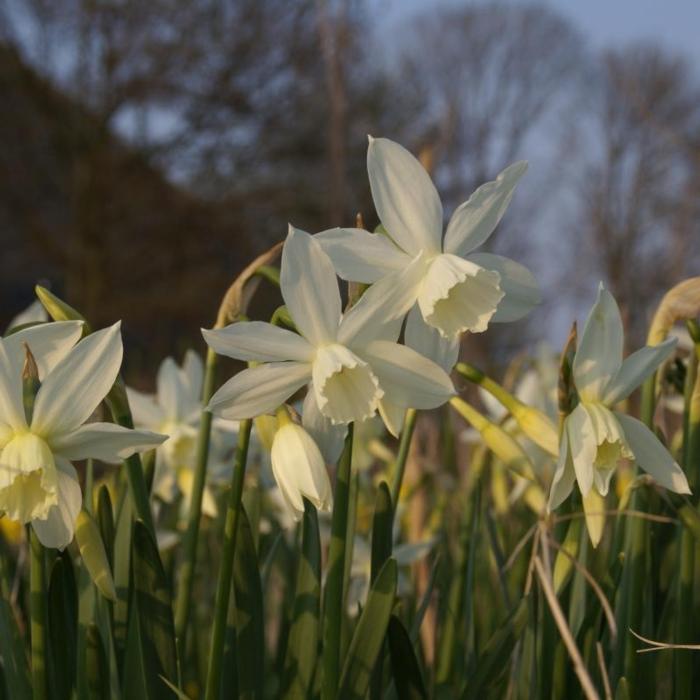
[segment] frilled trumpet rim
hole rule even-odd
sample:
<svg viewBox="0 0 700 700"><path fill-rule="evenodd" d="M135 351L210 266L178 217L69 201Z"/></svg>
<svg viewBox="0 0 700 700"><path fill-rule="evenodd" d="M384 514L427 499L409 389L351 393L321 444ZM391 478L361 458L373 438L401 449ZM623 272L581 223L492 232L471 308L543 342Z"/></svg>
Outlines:
<svg viewBox="0 0 700 700"><path fill-rule="evenodd" d="M484 332L505 294L500 285L500 273L488 270L471 261L449 254L441 254L434 258L423 281L418 301L425 322L438 330L444 338L453 338L465 331L476 333Z"/></svg>
<svg viewBox="0 0 700 700"><path fill-rule="evenodd" d="M373 416L377 411L384 392L370 366L345 346L337 344L328 344L318 349L313 363L312 372L314 389L320 412L334 424L344 424L353 421L361 421Z"/></svg>

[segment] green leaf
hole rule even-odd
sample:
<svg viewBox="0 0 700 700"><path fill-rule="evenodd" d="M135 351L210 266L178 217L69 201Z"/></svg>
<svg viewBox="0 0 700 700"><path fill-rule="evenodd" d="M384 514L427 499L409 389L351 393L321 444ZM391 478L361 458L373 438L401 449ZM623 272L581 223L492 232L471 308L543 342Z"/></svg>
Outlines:
<svg viewBox="0 0 700 700"><path fill-rule="evenodd" d="M128 614L130 582L131 539L133 509L131 501L126 492L126 488L122 488L122 492L117 513L116 530L114 542L113 565L115 587L117 598L113 611L113 636L119 668L123 669L128 630Z"/></svg>
<svg viewBox="0 0 700 700"><path fill-rule="evenodd" d="M388 639L393 678L399 698L408 700L421 699L427 700L427 695L419 662L409 635L399 618L392 614L390 618L387 635Z"/></svg>
<svg viewBox="0 0 700 700"><path fill-rule="evenodd" d="M0 564L2 568L2 595L0 595L0 656L2 660L2 675L6 689L5 697L21 700L30 700L32 696L29 668L26 653L8 597L8 587L5 554L0 552Z"/></svg>
<svg viewBox="0 0 700 700"><path fill-rule="evenodd" d="M167 578L159 557L156 542L142 521L138 520L133 525L133 571L134 591L144 666L149 698L155 699L169 696L160 678L160 675L177 685L178 680L177 661L171 599Z"/></svg>
<svg viewBox="0 0 700 700"><path fill-rule="evenodd" d="M391 555L393 540L392 534L393 518L393 510L390 491L386 482L382 481L379 486L376 497L372 528L371 555L371 583L375 581L380 570Z"/></svg>
<svg viewBox="0 0 700 700"><path fill-rule="evenodd" d="M301 557L298 565L292 623L287 642L283 688L284 698L308 697L312 686L318 657L318 649L320 606L321 550L317 513L313 505L304 499L305 510L302 525L302 536Z"/></svg>
<svg viewBox="0 0 700 700"><path fill-rule="evenodd" d="M372 672L384 640L394 602L397 582L397 566L394 559L389 559L382 568L370 592L352 638L341 677L338 697L342 700L364 698L368 689Z"/></svg>
<svg viewBox="0 0 700 700"><path fill-rule="evenodd" d="M51 572L48 594L48 640L50 652L50 676L53 696L58 700L69 700L75 682L77 659L78 594L73 566L68 553L64 552L55 559Z"/></svg>
<svg viewBox="0 0 700 700"><path fill-rule="evenodd" d="M112 569L114 566L115 523L112 504L108 487L103 484L99 490L96 517L108 562Z"/></svg>
<svg viewBox="0 0 700 700"><path fill-rule="evenodd" d="M625 677L621 677L617 685L615 695L615 700L629 700L630 696L629 691L629 685Z"/></svg>
<svg viewBox="0 0 700 700"><path fill-rule="evenodd" d="M116 601L117 597L110 566L107 557L98 526L90 514L84 508L77 517L75 537L80 550L80 554L93 582L103 596L112 601Z"/></svg>
<svg viewBox="0 0 700 700"><path fill-rule="evenodd" d="M106 655L101 637L98 629L96 625L92 624L87 628L86 639L86 664L88 697L92 700L108 700L110 696L109 673Z"/></svg>

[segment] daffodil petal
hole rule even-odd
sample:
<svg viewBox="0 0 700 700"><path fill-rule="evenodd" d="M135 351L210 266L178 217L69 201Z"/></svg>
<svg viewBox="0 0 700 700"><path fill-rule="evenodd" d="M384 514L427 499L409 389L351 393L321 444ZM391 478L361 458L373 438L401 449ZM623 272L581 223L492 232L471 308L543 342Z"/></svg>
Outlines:
<svg viewBox="0 0 700 700"><path fill-rule="evenodd" d="M456 209L448 225L445 237L444 248L445 252L461 256L465 255L484 243L495 229L506 211L518 182L527 169L527 163L522 160L509 166L498 175L495 181L488 182L479 187L466 201Z"/></svg>
<svg viewBox="0 0 700 700"><path fill-rule="evenodd" d="M208 410L219 416L231 420L250 418L273 411L288 399L292 394L309 381L311 374L311 367L309 363L287 362L264 364L258 367L243 370L228 381L214 394L209 403Z"/></svg>
<svg viewBox="0 0 700 700"><path fill-rule="evenodd" d="M500 276L499 284L505 295L499 303L491 322L511 322L521 319L533 310L541 301L541 294L539 286L534 276L526 267L508 258L488 253L471 253L467 259L486 269L498 272Z"/></svg>
<svg viewBox="0 0 700 700"><path fill-rule="evenodd" d="M290 360L301 362L311 361L314 349L306 339L289 330L277 327L269 323L255 321L251 322L238 322L221 329L201 331L208 345L218 354L245 361L273 362Z"/></svg>
<svg viewBox="0 0 700 700"><path fill-rule="evenodd" d="M569 449L569 443L567 431L563 430L559 451L559 458L551 486L548 504L548 510L551 512L560 506L571 493L576 477L573 463Z"/></svg>
<svg viewBox="0 0 700 700"><path fill-rule="evenodd" d="M72 461L90 458L97 459L109 463L117 463L137 452L142 452L155 448L166 440L168 436L147 431L129 429L112 423L97 422L86 424L71 433L64 434L50 440L50 446L54 452Z"/></svg>
<svg viewBox="0 0 700 700"><path fill-rule="evenodd" d="M314 236L331 260L338 275L345 280L368 284L374 283L391 273L403 269L411 262L411 257L401 250L385 235L370 233L364 229L350 228L336 228L319 233Z"/></svg>
<svg viewBox="0 0 700 700"><path fill-rule="evenodd" d="M30 323L42 323L48 320L48 315L45 309L39 300L37 299L26 308L11 319L10 323L8 324L6 332L10 331L14 328Z"/></svg>
<svg viewBox="0 0 700 700"><path fill-rule="evenodd" d="M370 138L367 159L367 164L371 190L376 210L382 223L394 241L405 251L413 256L422 250L426 252L438 252L441 248L443 211L439 196L430 177L418 160L408 151L397 143L385 138Z"/></svg>
<svg viewBox="0 0 700 700"><path fill-rule="evenodd" d="M593 486L593 464L595 459L597 447L592 425L589 416L580 403L567 418L564 426L568 432L569 447L579 488L584 498Z"/></svg>
<svg viewBox="0 0 700 700"><path fill-rule="evenodd" d="M42 384L36 397L31 430L46 436L62 434L76 429L88 418L112 387L118 374L122 359L123 349L120 331L120 322L110 327L93 333L82 340L64 357L48 375Z"/></svg>
<svg viewBox="0 0 700 700"><path fill-rule="evenodd" d="M335 464L339 459L343 449L348 427L344 424L335 425L325 416L320 411L312 384L310 384L302 408L302 424L304 428L311 436L319 448L327 464Z"/></svg>
<svg viewBox="0 0 700 700"><path fill-rule="evenodd" d="M618 372L622 364L623 343L624 343L622 322L617 304L612 295L600 284L597 300L590 313L579 341L573 364L574 382L582 398L588 401L600 400L604 395L608 384Z"/></svg>
<svg viewBox="0 0 700 700"><path fill-rule="evenodd" d="M438 330L424 322L419 306L415 304L407 316L405 332L405 344L419 353L435 362L447 372L451 372L458 359L460 346L460 337L446 338L441 335Z"/></svg>
<svg viewBox="0 0 700 700"><path fill-rule="evenodd" d="M26 421L23 404L23 394L21 374L17 369L6 349L4 340L0 338L0 422L6 427L4 431L26 428Z"/></svg>
<svg viewBox="0 0 700 700"><path fill-rule="evenodd" d="M63 550L72 540L74 535L76 521L82 506L83 498L76 471L68 461L59 457L56 461L58 476L58 504L52 507L46 520L33 520L32 525L40 542L46 547Z"/></svg>
<svg viewBox="0 0 700 700"><path fill-rule="evenodd" d="M597 547L602 537L605 523L605 498L599 494L596 489L592 489L582 498L586 524L590 539L593 547Z"/></svg>
<svg viewBox="0 0 700 700"><path fill-rule="evenodd" d="M640 421L624 414L615 411L615 415L623 430L628 444L634 455L635 461L662 486L667 489L680 494L691 494L687 479L682 469L650 429Z"/></svg>
<svg viewBox="0 0 700 700"><path fill-rule="evenodd" d="M662 364L667 358L671 356L677 344L677 338L671 337L659 345L643 347L625 359L617 373L606 387L603 402L611 406L624 399Z"/></svg>
<svg viewBox="0 0 700 700"><path fill-rule="evenodd" d="M184 378L184 382L187 388L187 392L190 397L195 397L199 403L202 390L204 375L204 368L202 360L199 354L189 348L185 354L182 367L182 371Z"/></svg>
<svg viewBox="0 0 700 700"><path fill-rule="evenodd" d="M341 301L336 274L330 259L311 235L290 226L288 235L283 248L280 281L281 292L289 312L301 334L314 346L335 340L341 316Z"/></svg>
<svg viewBox="0 0 700 700"><path fill-rule="evenodd" d="M385 341L374 341L363 349L362 355L370 364L377 377L388 401L408 408L427 409L434 408L443 404L456 393L452 382L447 373L435 363L408 347Z"/></svg>
<svg viewBox="0 0 700 700"><path fill-rule="evenodd" d="M401 431L406 413L406 407L396 404L384 398L379 402L379 412L383 422L390 434L397 438L400 436Z"/></svg>
<svg viewBox="0 0 700 700"><path fill-rule="evenodd" d="M152 396L127 387L127 394L129 405L135 425L142 426L155 427L165 422L166 418L165 412Z"/></svg>
<svg viewBox="0 0 700 700"><path fill-rule="evenodd" d="M183 405L186 400L186 389L178 366L172 357L166 357L160 365L157 376L157 390L158 402L164 410L166 417L170 420L176 420L180 418Z"/></svg>

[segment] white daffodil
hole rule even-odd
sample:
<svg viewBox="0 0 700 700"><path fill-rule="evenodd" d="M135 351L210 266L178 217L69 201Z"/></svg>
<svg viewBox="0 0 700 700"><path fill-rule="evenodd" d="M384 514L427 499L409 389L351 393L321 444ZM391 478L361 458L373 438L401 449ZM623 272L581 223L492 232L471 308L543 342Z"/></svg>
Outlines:
<svg viewBox="0 0 700 700"><path fill-rule="evenodd" d="M229 419L242 419L272 412L300 388L309 384L309 389L303 408L303 424L314 437L332 434L331 443L338 445L337 436L349 422L370 418L379 410L393 433L398 432L397 417L408 407L427 409L439 406L454 394L454 386L444 370L412 349L396 343L402 318L411 302L410 293L417 267L411 266L388 287L374 286L345 314L341 314L341 300L336 276L331 261L311 235L291 227L282 254L280 286L283 298L299 334L262 322L240 322L219 330L203 330L205 340L217 353L241 360L263 363L258 366L241 371L218 390L209 403L212 412Z"/></svg>
<svg viewBox="0 0 700 700"><path fill-rule="evenodd" d="M405 335L407 344L450 370L456 362L461 332L484 332L490 322L514 321L528 313L540 300L539 289L533 276L525 267L505 257L473 251L487 240L504 214L518 181L527 168L526 162L517 162L500 173L495 181L482 185L453 214L443 239L443 210L439 196L428 174L417 160L403 147L387 139L370 137L367 160L370 184L375 207L387 235L372 234L362 229L339 228L323 232L317 236L342 279L370 284L393 277L420 258L420 273L415 275L412 299L415 303L408 316Z"/></svg>
<svg viewBox="0 0 700 700"><path fill-rule="evenodd" d="M278 412L279 420L279 427L275 433L271 450L272 472L289 511L295 521L299 521L304 513L303 497L306 498L321 511L330 512L332 505L332 490L324 459L319 448L307 431L290 420L284 408Z"/></svg>
<svg viewBox="0 0 700 700"><path fill-rule="evenodd" d="M651 430L638 420L613 410L615 405L624 399L670 356L677 344L674 337L656 346L646 346L623 360L623 328L617 302L601 284L596 302L587 320L573 363L573 380L579 396L579 404L566 419L561 439L559 460L552 484L549 502L550 511L559 506L570 493L576 480L583 497L592 543L596 546L602 534L603 519L600 515L613 473L620 460L633 460L662 486L677 493L690 493L686 475Z"/></svg>
<svg viewBox="0 0 700 700"><path fill-rule="evenodd" d="M64 548L72 540L77 516L83 502L77 474L70 461L92 458L112 463L160 444L166 437L148 432L127 429L111 423L85 423L113 385L119 371L123 351L119 324L91 334L79 342L83 324L78 322L59 322L39 325L16 333L0 340L0 509L9 519L24 523L31 523L41 542L47 547ZM24 413L22 376L27 347L36 361L40 385L29 417Z"/></svg>
<svg viewBox="0 0 700 700"><path fill-rule="evenodd" d="M200 420L203 408L201 398L204 371L202 360L196 352L188 349L181 367L170 357L163 360L158 371L156 395L150 395L128 388L128 397L136 426L167 434L169 438L157 448L153 492L163 501L170 504L180 493L184 496L182 504L183 513L188 513L193 482L197 439ZM209 459L210 465L209 474L221 474L225 469L225 462L235 445L239 424L216 418L212 424ZM217 505L210 488L206 485L203 496L202 508L205 515L213 517L217 516Z"/></svg>

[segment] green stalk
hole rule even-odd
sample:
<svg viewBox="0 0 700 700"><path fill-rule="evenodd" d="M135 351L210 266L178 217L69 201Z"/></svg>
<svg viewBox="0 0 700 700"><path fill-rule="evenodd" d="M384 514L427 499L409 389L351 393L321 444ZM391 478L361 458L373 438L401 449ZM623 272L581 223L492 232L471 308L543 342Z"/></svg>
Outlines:
<svg viewBox="0 0 700 700"><path fill-rule="evenodd" d="M45 700L48 696L46 673L46 578L44 549L34 531L30 525L30 547L31 551L30 574L30 602L31 664L33 696L34 700Z"/></svg>
<svg viewBox="0 0 700 700"><path fill-rule="evenodd" d="M224 527L224 537L219 575L215 599L214 620L207 674L205 700L216 700L220 693L223 653L235 552L237 528L241 510L241 498L243 489L252 420L248 419L240 422L239 436Z"/></svg>
<svg viewBox="0 0 700 700"><path fill-rule="evenodd" d="M397 510L399 497L404 476L406 463L416 422L417 414L417 410L409 408L406 412L402 428L398 453L394 469L394 477L391 492L391 501L393 505L394 514Z"/></svg>
<svg viewBox="0 0 700 700"><path fill-rule="evenodd" d="M324 599L323 634L323 679L322 696L323 700L335 700L341 673L340 651L343 624L345 619L344 602L344 576L346 553L347 526L349 506L353 432L353 425L350 423L343 452L338 463L331 527L331 538L328 557L328 566Z"/></svg>
<svg viewBox="0 0 700 700"><path fill-rule="evenodd" d="M183 541L183 558L179 574L179 584L175 612L175 630L179 648L179 657L183 663L185 656L187 627L190 613L192 592L196 562L199 531L201 519L203 494L205 486L212 418L211 411L204 410L201 416L196 450L195 467L187 529ZM210 348L207 353L201 403L206 407L213 393L216 379L217 354Z"/></svg>

